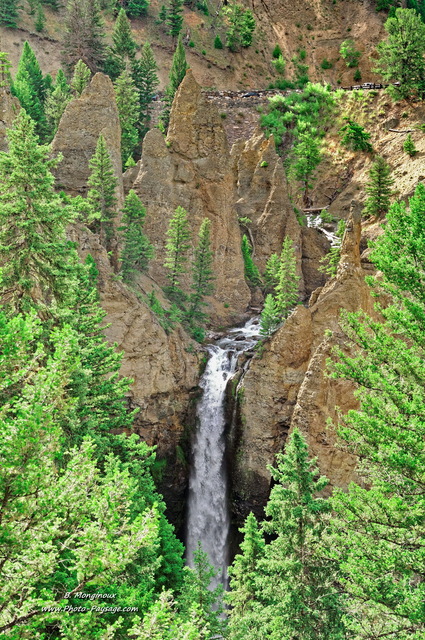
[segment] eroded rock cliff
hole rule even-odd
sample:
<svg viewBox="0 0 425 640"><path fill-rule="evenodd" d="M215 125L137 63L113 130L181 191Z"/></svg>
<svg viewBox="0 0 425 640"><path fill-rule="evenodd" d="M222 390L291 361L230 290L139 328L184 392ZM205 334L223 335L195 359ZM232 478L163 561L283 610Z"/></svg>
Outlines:
<svg viewBox="0 0 425 640"><path fill-rule="evenodd" d="M306 435L311 455L318 457L319 466L334 485L345 486L354 476L354 461L347 453L335 447L335 433L326 426L327 418L336 419L335 405L345 411L356 406L352 384L346 381L329 379L326 375L326 361L334 345L341 342L343 337L337 321L342 308L351 311L361 308L370 313L373 309L373 302L364 279L365 274L360 261L360 241L361 231L360 210L353 207L344 238L341 259L337 275L322 288L314 292L307 307L298 306L283 326L264 346L263 355L254 358L242 382L239 406L239 441L236 448L232 472L233 482L232 508L238 517L244 517L251 508L260 514L267 499L270 486L270 476L266 466L273 463L275 454L282 448L289 432L296 425Z"/></svg>

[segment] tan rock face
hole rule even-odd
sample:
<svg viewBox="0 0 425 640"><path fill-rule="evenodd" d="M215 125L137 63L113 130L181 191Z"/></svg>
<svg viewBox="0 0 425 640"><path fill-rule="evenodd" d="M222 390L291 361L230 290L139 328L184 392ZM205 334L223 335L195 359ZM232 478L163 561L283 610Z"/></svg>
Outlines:
<svg viewBox="0 0 425 640"><path fill-rule="evenodd" d="M0 88L0 151L7 151L8 145L6 135L6 130L12 126L14 120L20 109L20 105L18 99L12 96L9 90L3 87L4 88Z"/></svg>
<svg viewBox="0 0 425 640"><path fill-rule="evenodd" d="M279 331L266 343L262 357L254 359L243 380L244 393L240 409L240 433L233 472L233 501L236 511L244 516L252 507L260 513L268 494L270 483L270 475L266 467L273 463L275 454L282 448L289 432L294 426L298 426L306 436L312 456L317 456L321 471L327 475L333 485L344 486L354 477L354 461L349 455L335 447L335 434L325 425L328 418L336 419L334 406L338 405L344 411L357 406L353 394L353 385L347 381L333 380L326 377L326 361L334 345L342 341L342 335L338 325L339 312L343 309L351 311L361 308L369 313L373 313L373 302L369 294L360 262L360 242L361 224L359 211L352 211L343 243L342 254L337 276L314 294L308 307L299 306ZM324 334L329 328L333 333L332 338Z"/></svg>
<svg viewBox="0 0 425 640"><path fill-rule="evenodd" d="M52 149L54 154L63 153L63 160L55 171L58 186L73 194L85 194L87 190L87 180L90 174L89 161L95 150L98 139L101 133L105 139L113 164L115 174L118 180L117 195L120 207L123 201L123 192L121 154L121 132L113 85L109 77L101 73L97 73L79 98L73 99L68 105L61 119L57 133L53 141Z"/></svg>
<svg viewBox="0 0 425 640"><path fill-rule="evenodd" d="M123 352L123 359L120 373L133 379L129 401L131 406L139 409L135 422L135 430L148 444L157 445L159 457L167 457L167 464L161 487L168 501L174 522L180 519L187 479L187 469L177 455L176 446L184 448L188 445L188 430L193 421L189 414L192 404L190 400L197 384L199 375L198 356L189 340L180 329L167 334L147 305L141 301L119 281L113 275L105 249L100 244L98 238L84 227L72 230L73 239L77 239L83 259L89 253L94 257L99 271L98 280L102 306L106 312L105 324L111 324L105 330L105 334L110 341L116 343L118 350ZM150 282L149 292L153 288Z"/></svg>
<svg viewBox="0 0 425 640"><path fill-rule="evenodd" d="M187 209L194 245L203 218L209 218L212 224L211 233L214 255L215 293L211 301L213 321L217 324L229 324L241 318L246 311L250 300L250 292L244 280L244 269L240 246L241 236L234 204L235 198L234 176L226 137L216 108L203 97L192 74L189 70L178 91L173 105L167 142L158 130L152 130L145 136L140 171L134 186L147 210L145 229L156 250L156 257L152 264L150 274L162 285L166 283L166 273L164 268L166 232L171 218L178 205ZM181 284L189 291L190 279L188 276Z"/></svg>

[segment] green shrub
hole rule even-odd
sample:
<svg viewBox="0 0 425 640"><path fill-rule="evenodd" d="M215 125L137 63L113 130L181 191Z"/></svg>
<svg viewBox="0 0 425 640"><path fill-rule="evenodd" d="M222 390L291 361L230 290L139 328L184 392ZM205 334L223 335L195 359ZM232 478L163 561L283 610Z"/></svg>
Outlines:
<svg viewBox="0 0 425 640"><path fill-rule="evenodd" d="M321 63L321 68L325 70L328 69L332 68L333 66L332 62L331 62L326 58L324 58Z"/></svg>
<svg viewBox="0 0 425 640"><path fill-rule="evenodd" d="M193 48L195 47L195 43L191 40L190 39L189 46L189 47Z"/></svg>
<svg viewBox="0 0 425 640"><path fill-rule="evenodd" d="M217 49L223 49L223 44L221 39L219 35L217 34L215 37L214 44L214 48Z"/></svg>
<svg viewBox="0 0 425 640"><path fill-rule="evenodd" d="M277 59L282 55L282 51L279 45L277 43L273 50L272 55L273 59Z"/></svg>

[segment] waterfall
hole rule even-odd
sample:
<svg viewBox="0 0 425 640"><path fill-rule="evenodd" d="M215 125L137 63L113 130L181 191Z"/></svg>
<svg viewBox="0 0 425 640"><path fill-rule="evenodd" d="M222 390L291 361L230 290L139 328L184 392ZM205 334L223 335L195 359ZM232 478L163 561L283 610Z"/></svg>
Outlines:
<svg viewBox="0 0 425 640"><path fill-rule="evenodd" d="M193 567L193 554L199 541L203 549L208 555L210 563L219 571L213 587L220 583L226 586L227 582L228 550L228 539L230 524L228 501L228 483L225 458L225 394L227 383L236 371L240 354L253 348L258 340L259 323L258 318L249 320L244 327L231 329L226 336L206 348L210 356L200 383L203 393L197 407L197 429L192 448L192 464L189 482L187 533L186 547L188 564Z"/></svg>

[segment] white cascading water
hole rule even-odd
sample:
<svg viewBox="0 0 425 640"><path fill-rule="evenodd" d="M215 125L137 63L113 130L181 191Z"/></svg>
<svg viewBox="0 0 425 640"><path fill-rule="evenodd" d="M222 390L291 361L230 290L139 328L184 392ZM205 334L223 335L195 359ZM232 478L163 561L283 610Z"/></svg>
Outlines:
<svg viewBox="0 0 425 640"><path fill-rule="evenodd" d="M230 522L228 502L228 487L225 456L225 397L226 385L237 369L238 355L253 348L259 338L259 328L258 317L248 321L244 327L231 329L225 337L207 347L210 356L200 383L203 395L197 406L197 429L193 444L192 455L192 464L189 482L188 515L186 548L188 565L193 567L193 553L196 549L199 541L203 549L208 555L210 562L219 573L211 585L211 589L221 583L227 587L228 539Z"/></svg>

